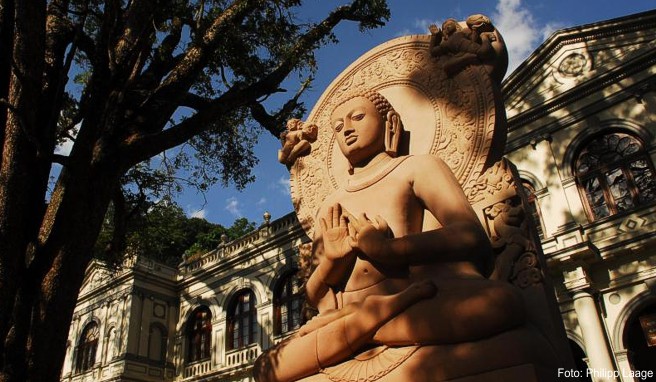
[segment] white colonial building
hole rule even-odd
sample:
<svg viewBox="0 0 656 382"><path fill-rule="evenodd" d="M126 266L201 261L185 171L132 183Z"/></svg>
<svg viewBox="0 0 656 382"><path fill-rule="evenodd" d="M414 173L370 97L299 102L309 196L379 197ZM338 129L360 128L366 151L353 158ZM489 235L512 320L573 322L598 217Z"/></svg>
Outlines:
<svg viewBox="0 0 656 382"><path fill-rule="evenodd" d="M517 166L529 196L534 218L554 283L566 331L580 368L618 373L605 380L635 381L630 372L656 370L656 133L656 10L644 13L555 32L503 84L509 127L506 156ZM270 222L267 216L263 225L251 234L183 264L177 270L145 259L131 259L121 271L115 274L95 261L89 268L72 322L62 381L250 381L250 365L261 352L300 326L302 301L299 294L301 262L307 261L307 237L292 214Z"/></svg>
<svg viewBox="0 0 656 382"><path fill-rule="evenodd" d="M298 270L307 239L294 214L270 222L267 217L260 228L234 242L221 244L216 250L182 264L176 269L142 258L130 258L119 272L113 272L96 261L89 267L74 315L69 335L69 343L61 381L248 381L251 364L262 351L282 339L300 326L302 303Z"/></svg>
<svg viewBox="0 0 656 382"><path fill-rule="evenodd" d="M617 370L624 375L630 375L630 370L656 370L656 174L654 167L656 156L656 11L558 31L542 44L503 84L509 128L506 156L517 165L532 202L535 221L540 228L542 245L557 291L565 327L575 353L594 370Z"/></svg>

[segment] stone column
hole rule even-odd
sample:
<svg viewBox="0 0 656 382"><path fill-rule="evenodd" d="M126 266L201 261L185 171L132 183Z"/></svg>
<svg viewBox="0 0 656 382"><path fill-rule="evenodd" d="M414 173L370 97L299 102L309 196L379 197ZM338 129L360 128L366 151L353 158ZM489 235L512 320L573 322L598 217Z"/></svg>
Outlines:
<svg viewBox="0 0 656 382"><path fill-rule="evenodd" d="M582 334L592 375L593 382L614 382L618 380L613 375L615 370L609 353L603 328L595 302L592 295L586 290L577 290L573 292L574 308L578 317L578 321Z"/></svg>
<svg viewBox="0 0 656 382"><path fill-rule="evenodd" d="M141 315L142 317L144 295L138 291L133 290L131 296L130 317L128 321L127 347L126 352L135 355L139 354L139 349L141 333Z"/></svg>
<svg viewBox="0 0 656 382"><path fill-rule="evenodd" d="M615 378L616 373L608 347L605 334L598 309L594 299L590 291L592 288L591 281L586 271L587 267L586 263L580 263L576 264L572 264L572 268L563 272L564 280L564 285L571 294L573 301L574 309L578 318L578 324L580 328L587 355L589 370L593 381L598 382L616 382L618 378Z"/></svg>
<svg viewBox="0 0 656 382"><path fill-rule="evenodd" d="M617 364L618 370L620 370L622 382L635 382L635 380L630 374L632 369L628 359L628 351L625 349L621 350L615 351L615 357Z"/></svg>

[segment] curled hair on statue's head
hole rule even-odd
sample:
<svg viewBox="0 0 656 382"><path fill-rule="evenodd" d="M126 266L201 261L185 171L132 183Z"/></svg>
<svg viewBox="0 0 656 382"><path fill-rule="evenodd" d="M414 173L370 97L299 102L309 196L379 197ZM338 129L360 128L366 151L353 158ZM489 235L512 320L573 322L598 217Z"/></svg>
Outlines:
<svg viewBox="0 0 656 382"><path fill-rule="evenodd" d="M378 92L367 88L366 90L353 92L344 97L337 104L335 108L355 98L361 97L370 101L375 107L381 118L385 124L385 150L390 156L395 157L398 155L398 150L401 137L403 134L403 125L399 114L394 109L390 102L384 96Z"/></svg>

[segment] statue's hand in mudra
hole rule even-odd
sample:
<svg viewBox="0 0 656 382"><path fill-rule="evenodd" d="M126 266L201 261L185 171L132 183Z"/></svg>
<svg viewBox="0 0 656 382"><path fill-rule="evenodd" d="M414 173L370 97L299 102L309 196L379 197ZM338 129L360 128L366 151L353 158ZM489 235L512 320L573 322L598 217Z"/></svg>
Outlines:
<svg viewBox="0 0 656 382"><path fill-rule="evenodd" d="M327 259L334 261L348 257L354 253L354 232L348 231L352 229L348 223L347 217L348 213L342 207L339 203L327 208L326 214L320 220L322 231L324 254Z"/></svg>
<svg viewBox="0 0 656 382"><path fill-rule="evenodd" d="M352 215L348 216L349 225L355 233L354 238L353 247L357 249L371 259L386 264L400 264L404 261L399 256L395 256L391 249L390 242L392 238L392 233L386 221L379 214L372 220L368 218L364 213L356 217Z"/></svg>

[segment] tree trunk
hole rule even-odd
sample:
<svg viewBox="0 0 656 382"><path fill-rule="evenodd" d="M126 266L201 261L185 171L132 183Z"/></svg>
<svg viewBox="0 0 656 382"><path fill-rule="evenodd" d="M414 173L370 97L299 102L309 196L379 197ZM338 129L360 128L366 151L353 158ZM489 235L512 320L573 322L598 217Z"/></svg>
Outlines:
<svg viewBox="0 0 656 382"><path fill-rule="evenodd" d="M92 257L92 249L101 226L111 195L110 190L117 188L119 176L117 170L112 174L89 169L85 181L80 181L80 176L72 176L64 169L46 212L40 245L20 284L14 309L15 321L7 341L6 365L0 376L0 381L5 382L33 381L44 382L59 380L66 350L66 343L71 319L86 269ZM65 215L66 219L56 218Z"/></svg>
<svg viewBox="0 0 656 382"><path fill-rule="evenodd" d="M13 11L11 15L3 14L2 42L6 41L5 29L10 23L13 28L12 50L10 57L3 56L10 64L6 95L6 121L4 125L2 156L0 167L0 338L5 338L12 323L16 318L12 313L19 281L23 279L25 268L25 256L28 243L36 237L38 216L36 206L40 209L43 204L43 195L36 192L39 187L34 187L35 182L44 182L36 175L38 144L34 139L36 128L36 119L40 109L39 105L43 68L45 8L45 2L27 2L17 1L9 6ZM15 357L6 350L0 343L0 351L3 356L0 366L3 370L11 366L5 364L4 356ZM3 1L3 12L11 2ZM30 19L31 23L19 22Z"/></svg>

